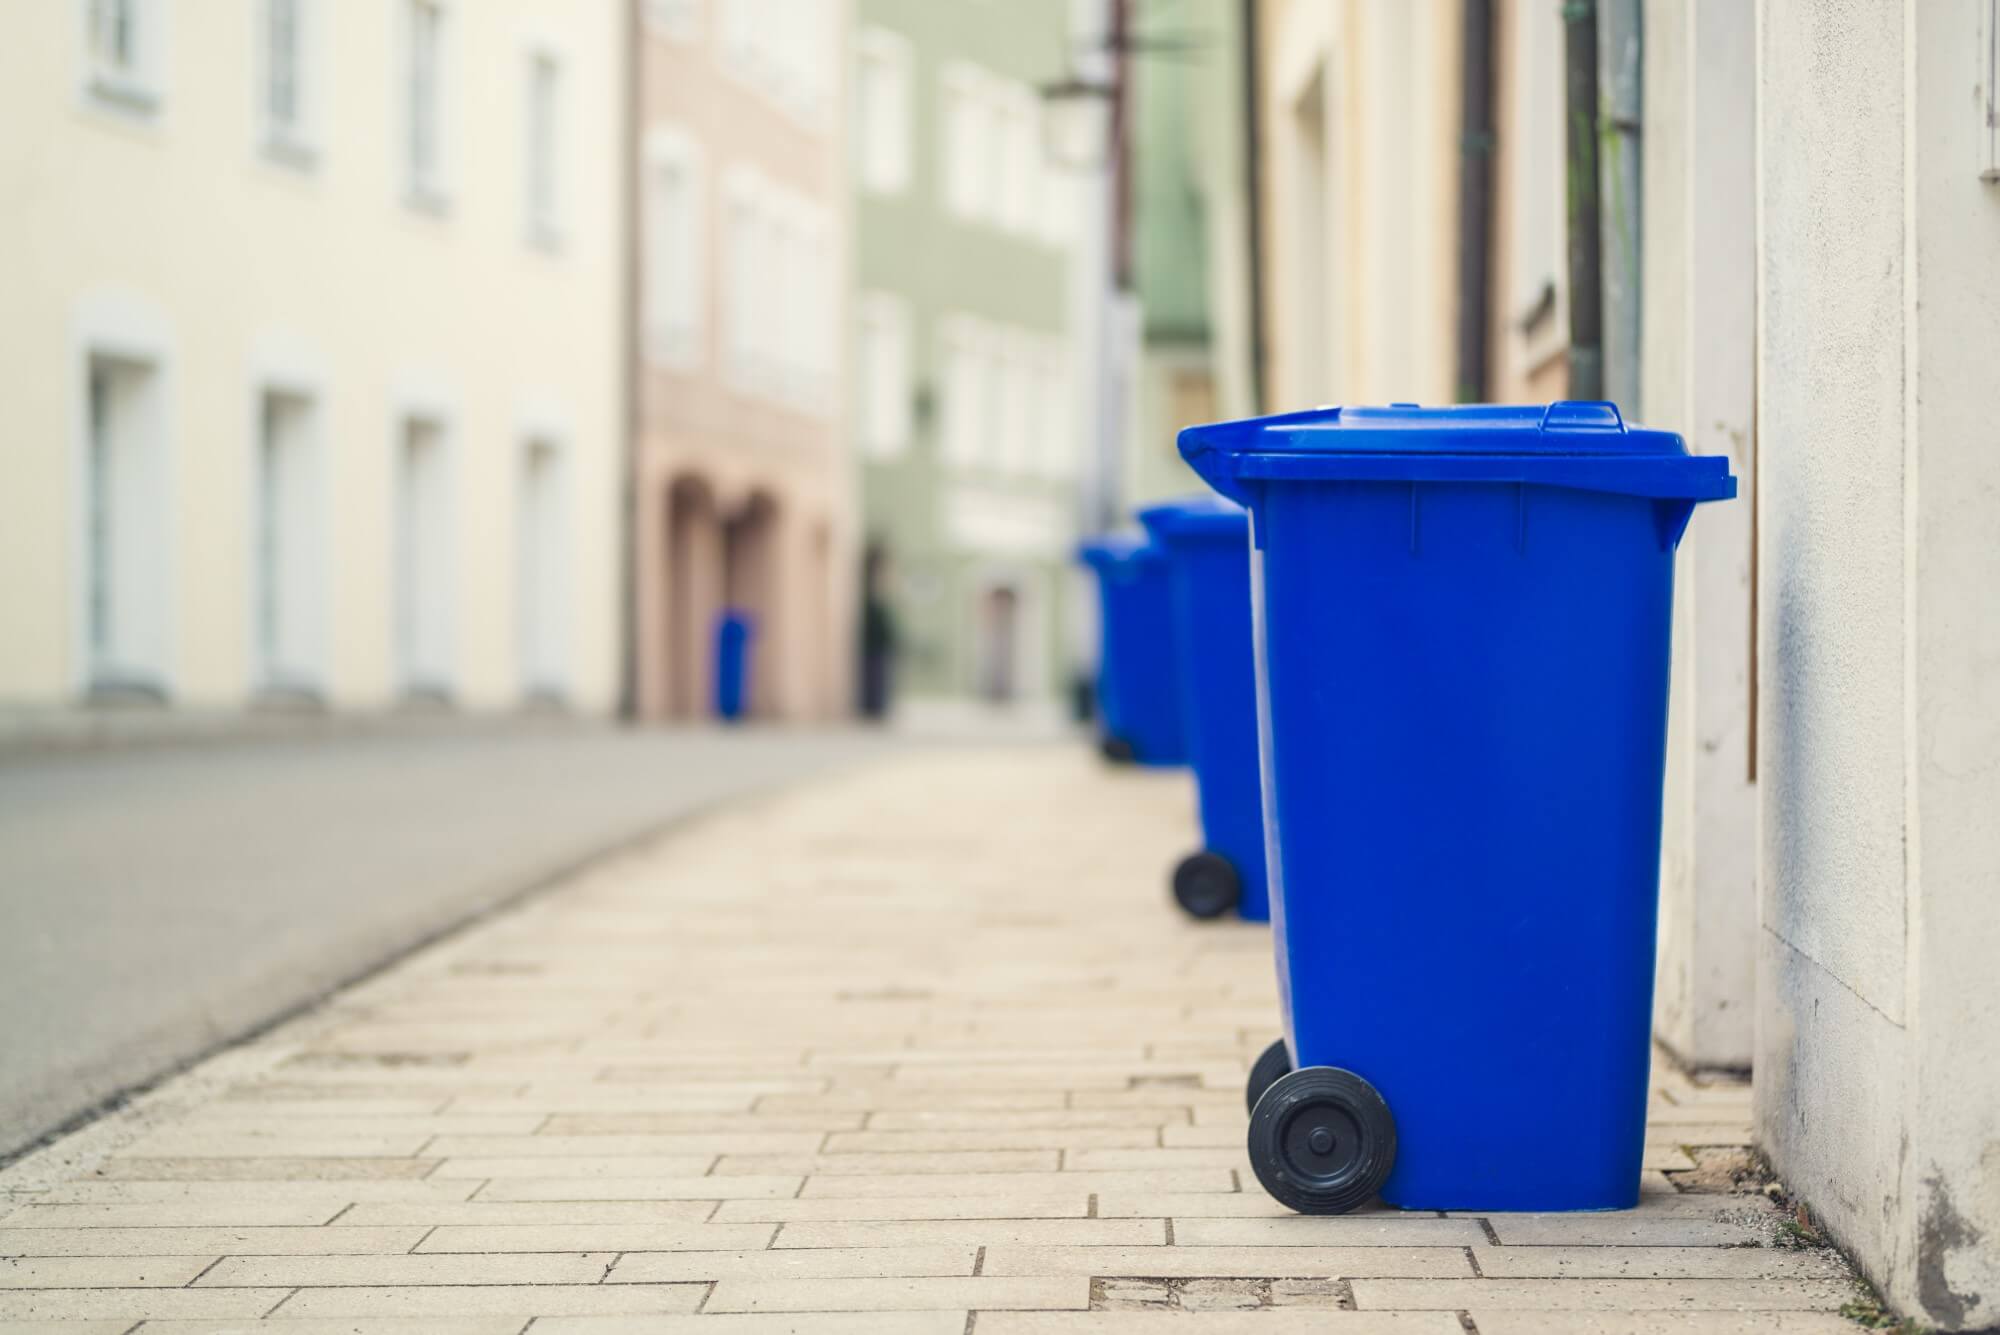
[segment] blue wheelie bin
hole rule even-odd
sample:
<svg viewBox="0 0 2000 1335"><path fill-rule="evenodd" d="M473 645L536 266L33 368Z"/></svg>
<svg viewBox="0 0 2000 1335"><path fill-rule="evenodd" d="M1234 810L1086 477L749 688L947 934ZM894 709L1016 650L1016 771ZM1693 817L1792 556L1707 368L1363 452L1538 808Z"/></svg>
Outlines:
<svg viewBox="0 0 2000 1335"><path fill-rule="evenodd" d="M1182 648L1183 725L1197 785L1204 847L1181 861L1171 878L1175 900L1191 915L1207 919L1234 909L1246 920L1269 919L1256 714L1248 516L1241 507L1204 496L1148 508L1138 515L1151 537L1169 556L1177 639Z"/></svg>
<svg viewBox="0 0 2000 1335"><path fill-rule="evenodd" d="M1113 535L1081 544L1078 557L1098 575L1100 639L1098 694L1103 725L1102 747L1107 758L1155 766L1177 766L1187 763L1181 716L1181 698L1168 563L1164 551L1137 539Z"/></svg>
<svg viewBox="0 0 2000 1335"><path fill-rule="evenodd" d="M1375 1196L1405 1208L1541 1211L1625 1208L1636 1204L1645 1124L1675 549L1697 503L1734 496L1726 458L1690 456L1678 435L1627 427L1607 402L1534 406L1340 408L1186 429L1180 451L1210 484L1251 511L1266 821L1271 830L1274 937L1291 1067L1258 1097L1247 1134L1254 1170L1275 1199L1305 1213L1339 1213Z"/></svg>
<svg viewBox="0 0 2000 1335"><path fill-rule="evenodd" d="M724 611L717 621L715 647L715 708L717 716L725 721L738 722L747 714L754 624L748 613L732 608Z"/></svg>

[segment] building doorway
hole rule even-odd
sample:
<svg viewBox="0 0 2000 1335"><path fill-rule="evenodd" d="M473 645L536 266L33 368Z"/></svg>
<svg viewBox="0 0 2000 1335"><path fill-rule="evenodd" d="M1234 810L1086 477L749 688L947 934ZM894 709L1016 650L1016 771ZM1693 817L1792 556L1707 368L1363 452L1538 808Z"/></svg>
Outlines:
<svg viewBox="0 0 2000 1335"><path fill-rule="evenodd" d="M982 698L997 704L1010 703L1019 697L1021 687L1019 668L1021 636L1019 591L1011 584L997 584L987 588L980 596L978 612L977 690Z"/></svg>

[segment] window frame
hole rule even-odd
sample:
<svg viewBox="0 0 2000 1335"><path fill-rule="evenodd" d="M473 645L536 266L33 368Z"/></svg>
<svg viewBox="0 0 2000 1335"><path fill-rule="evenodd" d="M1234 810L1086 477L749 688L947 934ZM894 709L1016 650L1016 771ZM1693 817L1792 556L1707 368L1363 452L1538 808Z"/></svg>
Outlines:
<svg viewBox="0 0 2000 1335"><path fill-rule="evenodd" d="M170 10L163 0L77 0L78 86L83 103L91 108L142 121L155 120L164 108L167 91L164 77L169 63ZM98 14L113 7L122 9L126 16L129 57L121 67L100 61L96 37Z"/></svg>
<svg viewBox="0 0 2000 1335"><path fill-rule="evenodd" d="M640 195L640 292L642 336L646 360L651 366L682 371L695 370L706 362L709 306L713 287L707 264L707 203L706 158L701 142L676 126L655 126L647 131L642 151L643 171ZM657 178L665 170L679 170L685 185L685 252L680 261L687 281L685 301L659 302L656 275L663 251L661 234L663 202Z"/></svg>
<svg viewBox="0 0 2000 1335"><path fill-rule="evenodd" d="M526 47L523 60L521 177L524 239L530 247L552 253L562 250L566 239L568 218L565 185L567 107L567 63L562 52L551 43L535 42Z"/></svg>
<svg viewBox="0 0 2000 1335"><path fill-rule="evenodd" d="M863 28L855 38L854 115L855 171L858 184L866 193L898 197L911 191L914 176L915 80L916 63L913 44L904 36L884 27ZM871 65L891 75L895 110L888 146L875 141L870 115L868 70Z"/></svg>
<svg viewBox="0 0 2000 1335"><path fill-rule="evenodd" d="M398 157L404 197L409 206L420 211L440 214L448 211L452 199L454 130L451 108L454 83L452 52L453 5L450 0L401 0L403 43L398 96L402 105L400 123L403 137ZM429 48L432 54L429 84L430 117L428 143L429 162L419 158L419 14L434 15Z"/></svg>

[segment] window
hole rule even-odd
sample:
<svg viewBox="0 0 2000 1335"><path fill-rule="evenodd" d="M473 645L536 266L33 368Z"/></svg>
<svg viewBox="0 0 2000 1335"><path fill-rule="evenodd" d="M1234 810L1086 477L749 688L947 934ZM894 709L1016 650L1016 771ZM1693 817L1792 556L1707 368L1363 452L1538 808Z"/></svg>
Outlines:
<svg viewBox="0 0 2000 1335"><path fill-rule="evenodd" d="M766 259L763 243L764 229L757 182L747 175L733 175L725 190L726 344L731 376L740 389L755 386L759 375L762 331L758 324L760 271Z"/></svg>
<svg viewBox="0 0 2000 1335"><path fill-rule="evenodd" d="M993 143L996 221L1009 230L1030 235L1037 230L1041 171L1041 143L1038 102L1032 92L1021 85L1006 86L996 101L996 135Z"/></svg>
<svg viewBox="0 0 2000 1335"><path fill-rule="evenodd" d="M160 373L155 363L95 353L87 361L85 524L86 539L85 614L88 681L92 689L139 690L158 695L165 687L170 587L166 581L169 513Z"/></svg>
<svg viewBox="0 0 2000 1335"><path fill-rule="evenodd" d="M1068 223L1059 215L1071 205L1067 197L1057 197L1057 179L1043 162L1041 108L1033 89L967 65L953 65L941 75L942 123L940 175L945 207L955 217L999 227L1014 234L1059 243L1067 239Z"/></svg>
<svg viewBox="0 0 2000 1335"><path fill-rule="evenodd" d="M1034 339L1024 331L1010 331L996 338L996 359L994 375L993 462L996 467L1009 472L1027 472L1033 464L1032 414Z"/></svg>
<svg viewBox="0 0 2000 1335"><path fill-rule="evenodd" d="M260 397L254 492L252 621L257 682L268 690L309 691L318 686L318 624L321 616L319 514L314 400L300 393L268 390Z"/></svg>
<svg viewBox="0 0 2000 1335"><path fill-rule="evenodd" d="M828 0L721 0L720 45L724 68L815 129L823 125L835 77L833 63L841 47L833 23L839 7Z"/></svg>
<svg viewBox="0 0 2000 1335"><path fill-rule="evenodd" d="M871 28L858 35L855 98L857 170L862 188L879 193L898 193L908 186L911 168L910 46L906 39L885 30Z"/></svg>
<svg viewBox="0 0 2000 1335"><path fill-rule="evenodd" d="M520 491L518 628L519 672L524 694L532 698L562 698L567 686L567 539L564 455L554 440L530 440L523 453Z"/></svg>
<svg viewBox="0 0 2000 1335"><path fill-rule="evenodd" d="M81 12L85 95L97 105L129 114L150 115L161 100L160 76L164 66L165 12L160 0L83 0Z"/></svg>
<svg viewBox="0 0 2000 1335"><path fill-rule="evenodd" d="M943 381L943 454L948 461L961 467L976 466L984 461L987 429L991 416L989 410L987 335L983 327L968 318L958 317L947 320L941 342L941 377Z"/></svg>
<svg viewBox="0 0 2000 1335"><path fill-rule="evenodd" d="M408 0L407 132L406 151L407 186L412 202L432 207L441 206L446 196L446 168L445 11L439 0Z"/></svg>
<svg viewBox="0 0 2000 1335"><path fill-rule="evenodd" d="M395 541L397 645L403 687L413 695L449 696L452 601L450 584L449 483L445 427L435 418L413 417L405 421L398 450Z"/></svg>
<svg viewBox="0 0 2000 1335"><path fill-rule="evenodd" d="M1060 338L1049 340L1042 345L1035 369L1036 446L1040 472L1051 478L1059 479L1075 476L1078 462L1075 456L1075 406L1071 399L1071 385L1065 346Z"/></svg>
<svg viewBox="0 0 2000 1335"><path fill-rule="evenodd" d="M281 159L301 160L310 154L306 59L307 41L307 0L263 0L262 69L259 102L266 151Z"/></svg>
<svg viewBox="0 0 2000 1335"><path fill-rule="evenodd" d="M857 300L857 433L862 450L872 458L892 458L907 449L911 422L911 388L909 318L906 303L889 294L869 293Z"/></svg>
<svg viewBox="0 0 2000 1335"><path fill-rule="evenodd" d="M561 76L559 63L551 53L539 52L529 57L526 102L525 187L526 231L531 244L550 248L559 243L561 230L559 141Z"/></svg>
<svg viewBox="0 0 2000 1335"><path fill-rule="evenodd" d="M991 117L983 76L968 67L957 65L943 75L943 161L941 174L948 212L963 219L982 219L990 214Z"/></svg>
<svg viewBox="0 0 2000 1335"><path fill-rule="evenodd" d="M647 357L658 364L686 368L700 363L706 292L706 269L702 260L702 198L699 150L694 142L672 131L653 131L647 141L644 210L643 292Z"/></svg>

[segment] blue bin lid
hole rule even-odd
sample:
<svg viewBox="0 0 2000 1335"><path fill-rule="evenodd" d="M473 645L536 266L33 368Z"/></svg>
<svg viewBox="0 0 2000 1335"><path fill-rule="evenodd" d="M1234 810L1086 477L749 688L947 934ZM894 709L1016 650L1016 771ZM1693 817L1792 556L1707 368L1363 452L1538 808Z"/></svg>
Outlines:
<svg viewBox="0 0 2000 1335"><path fill-rule="evenodd" d="M1164 559L1164 554L1151 546L1145 538L1132 534L1112 533L1085 540L1078 544L1076 558L1080 562L1098 569L1137 559Z"/></svg>
<svg viewBox="0 0 2000 1335"><path fill-rule="evenodd" d="M1248 522L1248 514L1239 504L1208 494L1180 498L1139 510L1137 516L1155 541L1209 537L1241 542L1245 540Z"/></svg>
<svg viewBox="0 0 2000 1335"><path fill-rule="evenodd" d="M1476 481L1529 483L1688 501L1727 499L1737 491L1726 457L1690 455L1676 433L1626 426L1614 403L1565 400L1545 405L1335 407L1185 428L1178 437L1181 455L1218 493L1247 504L1259 483L1329 480Z"/></svg>

